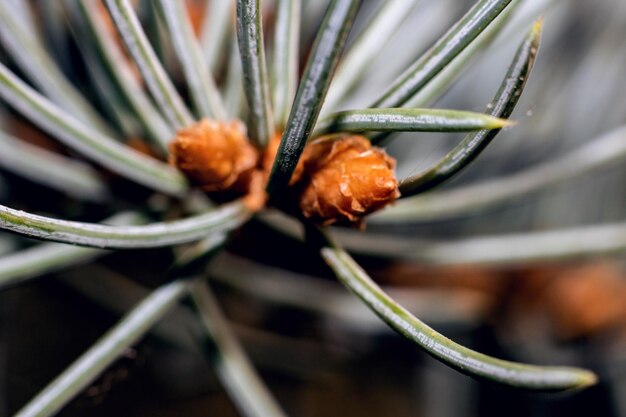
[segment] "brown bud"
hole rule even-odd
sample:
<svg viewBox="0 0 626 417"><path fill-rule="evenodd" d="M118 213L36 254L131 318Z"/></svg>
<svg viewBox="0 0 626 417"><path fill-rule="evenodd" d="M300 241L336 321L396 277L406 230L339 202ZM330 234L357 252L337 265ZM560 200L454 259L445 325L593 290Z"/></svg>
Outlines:
<svg viewBox="0 0 626 417"><path fill-rule="evenodd" d="M225 122L218 122L204 119L199 122L178 132L176 137L170 146L170 161L205 191L218 191L231 190L244 193L248 192L250 177L257 164L258 153L254 147L248 142L244 125L239 121Z"/></svg>
<svg viewBox="0 0 626 417"><path fill-rule="evenodd" d="M386 154L382 149L374 147L365 137L353 135L336 139L324 138L313 141L307 145L301 159L302 169L297 172L291 182L298 182L302 190L299 200L300 207L305 217L328 224L344 221L360 223L364 215L380 209L393 202L399 197L398 182L394 174L395 160Z"/></svg>

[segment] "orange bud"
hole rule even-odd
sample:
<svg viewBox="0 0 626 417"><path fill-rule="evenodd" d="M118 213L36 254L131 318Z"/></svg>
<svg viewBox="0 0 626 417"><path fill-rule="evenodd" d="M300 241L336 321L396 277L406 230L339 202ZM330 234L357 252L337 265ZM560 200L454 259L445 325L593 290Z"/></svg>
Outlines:
<svg viewBox="0 0 626 417"><path fill-rule="evenodd" d="M394 174L395 160L389 156L381 149L374 147L365 137L353 135L336 139L324 138L313 141L307 145L301 159L302 168L291 181L298 182L302 190L299 200L300 207L305 217L327 224L345 221L360 223L364 215L380 209L393 202L399 197L398 182Z"/></svg>
<svg viewBox="0 0 626 417"><path fill-rule="evenodd" d="M244 193L248 191L250 177L257 164L258 152L247 140L245 127L240 121L224 122L218 122L204 119L199 122L187 128L180 130L170 146L170 162L183 172L195 183L205 191L218 191L231 190Z"/></svg>

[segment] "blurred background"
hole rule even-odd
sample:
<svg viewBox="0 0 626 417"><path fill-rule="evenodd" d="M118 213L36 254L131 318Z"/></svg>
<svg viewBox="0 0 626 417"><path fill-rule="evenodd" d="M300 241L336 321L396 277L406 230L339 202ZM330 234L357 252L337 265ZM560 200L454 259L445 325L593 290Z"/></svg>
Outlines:
<svg viewBox="0 0 626 417"><path fill-rule="evenodd" d="M233 326L258 370L287 413L293 416L560 416L626 416L626 279L623 253L612 240L623 241L626 185L626 3L622 0L524 0L499 35L473 56L443 96L424 99L424 106L482 111L494 94L521 39L539 14L545 17L543 39L536 65L514 115L519 124L501 133L473 165L443 187L424 196L436 208L395 222L383 214L372 219L365 234L340 230L337 234L354 248L358 260L376 280L415 315L454 340L491 356L538 364L584 366L598 373L601 383L583 392L554 395L528 394L475 381L431 359L386 326L334 280L313 249L290 238L291 224L275 215L251 222L209 266L207 273ZM11 415L76 358L152 287L163 281L173 260L170 250L113 253L99 260L0 291L0 415ZM63 416L231 416L239 415L203 355L174 337L187 311L181 307L59 414ZM422 0L417 2L353 93L336 103L338 108L361 108L367 105L474 3L466 0ZM79 201L0 166L0 204L77 221L99 219L121 209L162 204L145 190L110 176L118 199L104 205ZM68 25L60 1L34 0L30 2L42 37L54 57L86 96L105 112ZM397 159L400 179L427 167L455 146L463 136L447 134L407 134L398 136L388 148ZM0 103L3 130L36 145L68 155L67 150ZM533 238L551 230L566 231L547 243L565 247L598 231L594 248L568 257L545 255L545 241ZM302 63L328 1L303 1ZM454 193L471 187L504 194L487 205L455 204ZM33 245L31 241L0 232L0 255ZM352 33L355 38L384 0L365 1ZM201 17L206 4L199 0L188 0L190 9ZM273 4L265 1L267 26L271 27ZM13 63L0 41L0 60ZM175 62L167 62L169 73L181 75ZM277 230L268 219L285 225Z"/></svg>

